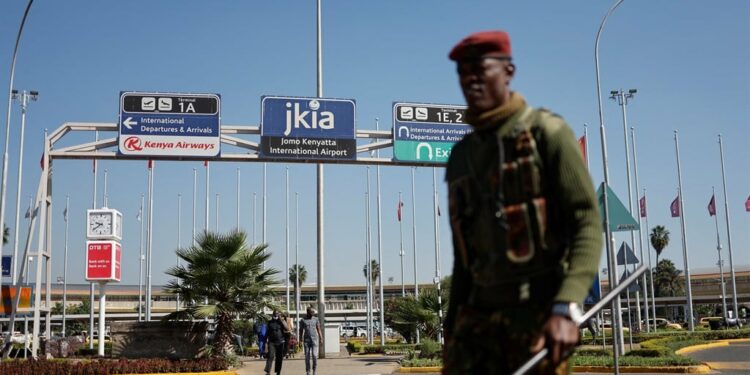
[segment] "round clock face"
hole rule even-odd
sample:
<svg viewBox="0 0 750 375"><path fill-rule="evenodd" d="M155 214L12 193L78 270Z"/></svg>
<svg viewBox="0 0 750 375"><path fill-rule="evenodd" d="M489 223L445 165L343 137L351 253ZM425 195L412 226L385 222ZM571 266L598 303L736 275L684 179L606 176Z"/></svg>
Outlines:
<svg viewBox="0 0 750 375"><path fill-rule="evenodd" d="M89 233L96 235L107 235L112 233L112 215L108 213L105 214L101 213L90 214L89 225Z"/></svg>

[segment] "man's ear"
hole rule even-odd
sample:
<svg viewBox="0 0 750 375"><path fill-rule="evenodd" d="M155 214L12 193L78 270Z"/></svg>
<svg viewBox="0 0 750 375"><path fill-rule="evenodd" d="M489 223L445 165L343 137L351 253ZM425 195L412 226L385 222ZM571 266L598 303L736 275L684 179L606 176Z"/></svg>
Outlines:
<svg viewBox="0 0 750 375"><path fill-rule="evenodd" d="M516 70L516 66L511 62L508 62L505 66L505 72L508 78L509 78L508 83L514 76Z"/></svg>

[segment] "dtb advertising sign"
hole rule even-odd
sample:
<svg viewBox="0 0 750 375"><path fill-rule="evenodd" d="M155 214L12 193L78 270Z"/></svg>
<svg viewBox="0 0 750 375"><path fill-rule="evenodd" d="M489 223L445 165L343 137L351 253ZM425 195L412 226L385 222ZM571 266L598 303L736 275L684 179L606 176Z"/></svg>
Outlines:
<svg viewBox="0 0 750 375"><path fill-rule="evenodd" d="M263 158L319 160L356 160L355 109L355 101L347 99L331 99L296 97L263 96L261 100L262 111L261 118L261 150L259 155Z"/></svg>
<svg viewBox="0 0 750 375"><path fill-rule="evenodd" d="M86 264L86 272L85 279L88 281L112 281L119 282L121 279L121 247L119 243L115 241L87 241Z"/></svg>

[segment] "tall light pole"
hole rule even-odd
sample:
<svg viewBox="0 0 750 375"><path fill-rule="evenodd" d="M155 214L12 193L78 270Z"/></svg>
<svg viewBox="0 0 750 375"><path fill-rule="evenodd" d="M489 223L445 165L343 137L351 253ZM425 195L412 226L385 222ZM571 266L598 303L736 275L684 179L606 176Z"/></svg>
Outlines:
<svg viewBox="0 0 750 375"><path fill-rule="evenodd" d="M299 242L299 211L298 207L299 197L299 193L295 192L295 259L295 300L296 322L299 322L300 310L300 290L301 286L300 282L299 265L299 250L298 246Z"/></svg>
<svg viewBox="0 0 750 375"><path fill-rule="evenodd" d="M639 243L641 259L641 262L645 262L644 253L643 237L648 235L648 227L646 213L645 190L644 188L643 202L643 206L639 211L638 219L639 221ZM633 155L633 161L636 191L636 197L640 206L641 197L638 191L639 183L638 164L635 131L633 127L631 127L631 143ZM649 283L645 283L645 272L642 279L644 288L650 288L651 302L651 317L655 318L653 278L651 275L649 278ZM651 325L649 313L648 302L646 305L646 321L647 331L650 331ZM649 276L651 274L652 266L651 259L650 248L646 250L648 257ZM645 234L642 225L642 219L646 217L646 227ZM648 301L648 294L644 291L644 299ZM647 237L645 242L649 242Z"/></svg>
<svg viewBox="0 0 750 375"><path fill-rule="evenodd" d="M143 277L144 247L144 241L143 237L144 231L144 225L145 221L143 216L143 212L145 199L144 194L141 194L141 200L139 212L138 216L138 220L141 224L140 225L139 256L139 287L138 310L138 320L141 321L143 320L142 312L143 302Z"/></svg>
<svg viewBox="0 0 750 375"><path fill-rule="evenodd" d="M610 8L602 20L597 33L595 43L595 66L597 93L598 108L604 176L603 201L603 207L605 234L605 244L607 251L607 259L609 270L608 274L609 278L610 288L614 288L618 284L617 275L616 260L612 243L612 234L609 222L609 215L608 196L606 187L609 186L609 176L606 141L606 133L604 124L599 65L599 45L601 34L608 18L624 0L617 0ZM619 356L624 354L624 343L622 334L621 315L621 304L620 297L617 296L611 310L615 312L613 321L614 335L613 346L615 373L619 375Z"/></svg>
<svg viewBox="0 0 750 375"><path fill-rule="evenodd" d="M380 165L376 165L376 180L377 198L376 202L377 206L377 225L378 247L378 264L379 298L379 319L380 341L381 346L385 345L385 338L383 333L384 329L384 299L383 276L382 248L381 203L381 184ZM376 130L379 130L379 121L376 117ZM379 157L379 151L376 151L376 157Z"/></svg>
<svg viewBox="0 0 750 375"><path fill-rule="evenodd" d="M627 130L627 106L630 100L632 100L637 90L635 89L630 89L627 91L621 90L610 91L610 98L616 101L622 108L623 128L623 133L625 149L626 168L628 195L628 208L631 218L633 213L633 195L630 168L630 154ZM642 330L641 317L640 292L636 290L636 316L638 329ZM630 230L631 244L631 248L635 250L635 234L633 230ZM645 285L645 274L642 279L642 283L644 294L644 300L647 301ZM632 266L634 272L636 268L635 263ZM629 289L627 295L629 300L630 293ZM642 255L640 261L643 262ZM649 309L646 305L645 310Z"/></svg>
<svg viewBox="0 0 750 375"><path fill-rule="evenodd" d="M680 159L678 133L675 129L674 134L675 148L676 154L679 190L678 197L680 212L680 218L683 250L684 262L684 267L687 296L687 314L686 318L688 325L690 331L694 331L694 321L692 295L691 281L688 250L686 231L686 221L685 219L686 213L684 209L684 201L682 185L681 166Z"/></svg>
<svg viewBox="0 0 750 375"><path fill-rule="evenodd" d="M15 265L18 256L20 219L21 211L21 196L23 169L24 138L25 134L25 128L26 114L29 100L36 101L38 98L38 91L27 91L25 90L19 93L17 90L12 90L11 98L19 100L21 109L20 146L18 164L18 174L17 181L15 223L14 233L13 260L13 269L12 274L15 279L16 273Z"/></svg>
<svg viewBox="0 0 750 375"><path fill-rule="evenodd" d="M739 318L738 312L737 291L734 266L733 265L733 251L731 237L731 231L727 190L726 185L726 178L724 166L724 159L723 146L721 134L718 135L718 140L720 151L721 164L723 187L725 214L727 229L727 239L729 258L730 274L733 293L732 298L734 318Z"/></svg>
<svg viewBox="0 0 750 375"><path fill-rule="evenodd" d="M182 194L178 193L177 212L177 249L181 249L181 195ZM179 311L180 307L180 297L179 292L176 296L176 311ZM176 261L176 266L180 268L180 259L178 254ZM179 285L179 278L177 281Z"/></svg>
<svg viewBox="0 0 750 375"><path fill-rule="evenodd" d="M317 287L318 305L318 316L321 326L325 327L326 320L325 301L325 274L324 259L325 255L324 238L324 169L323 164L318 163L316 167L317 185L317 268L318 285ZM317 21L316 25L317 37L317 47L316 51L317 59L317 97L323 98L323 73L322 50L322 19L321 0L317 0ZM321 339L321 345L320 358L325 358L325 334Z"/></svg>
<svg viewBox="0 0 750 375"><path fill-rule="evenodd" d="M416 167L412 167L411 170L412 203L412 233L413 239L414 261L414 291L415 299L419 299L418 273L417 271L418 260L416 225L416 205L415 182L415 175ZM417 326L416 333L416 341L419 345L420 341L420 332Z"/></svg>
<svg viewBox="0 0 750 375"><path fill-rule="evenodd" d="M17 59L17 55L24 26L33 2L33 0L29 0L25 9L16 38L12 58L9 81L8 96L8 102L6 116L6 120L5 139L3 153L2 175L0 187L0 232L4 232L5 224L6 199L7 187L8 161L8 152L10 136L10 121L12 105L15 68ZM17 274L17 254L14 254L12 260L12 280L14 285L17 284L18 277ZM6 359L9 352L2 354ZM2 283L2 277L0 277L0 286Z"/></svg>
<svg viewBox="0 0 750 375"><path fill-rule="evenodd" d="M404 255L405 255L403 247L403 239L402 216L402 205L403 205L401 197L401 192L399 192L398 207L398 220L399 224L400 244L400 249L399 253L401 265L401 291L402 297L406 297L405 296L404 267Z"/></svg>
<svg viewBox="0 0 750 375"><path fill-rule="evenodd" d="M289 169L287 166L285 169L285 241L286 263L285 269L286 279L286 310L288 314L290 310L290 297L289 262L290 249L289 248Z"/></svg>
<svg viewBox="0 0 750 375"><path fill-rule="evenodd" d="M148 182L148 220L147 240L146 242L147 252L146 291L146 304L145 308L146 314L145 321L151 321L151 310L152 292L151 288L152 266L152 255L153 233L153 202L154 190L153 186L154 174L154 161L149 160L148 165L149 169Z"/></svg>

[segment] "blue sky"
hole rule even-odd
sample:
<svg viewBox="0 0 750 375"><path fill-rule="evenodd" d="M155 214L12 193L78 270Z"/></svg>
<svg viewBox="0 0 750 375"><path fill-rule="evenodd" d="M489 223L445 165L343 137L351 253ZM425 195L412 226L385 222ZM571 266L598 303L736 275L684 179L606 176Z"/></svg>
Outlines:
<svg viewBox="0 0 750 375"><path fill-rule="evenodd" d="M316 90L315 1L66 1L36 0L28 20L16 67L15 88L40 91L40 99L29 106L24 161L22 213L37 188L43 133L69 121L116 123L120 90L211 93L222 94L222 124L258 125L261 95L315 96ZM742 207L750 192L750 126L750 44L750 3L741 0L660 2L628 0L611 17L601 40L600 56L602 91L637 88L638 92L628 107L629 126L637 128L640 183L648 189L650 225L665 225L672 233L672 242L662 255L683 267L679 220L669 217L669 204L676 195L677 179L673 130L679 130L691 269L716 264L715 224L706 209L713 186L717 186L722 244L727 248L717 134L723 133L735 264L749 264L750 216ZM593 184L602 181L593 51L597 27L612 2L406 1L323 1L323 96L357 100L356 128L373 129L379 117L381 129L389 128L393 101L463 104L453 65L446 57L450 47L470 32L502 28L511 34L517 74L511 85L533 104L560 112L579 136L588 122ZM365 166L326 166L326 284L363 282ZM193 168L198 170L197 228L203 227L205 173L201 162L160 162L156 166L154 224L154 284L166 282L165 269L175 263L177 195L182 194L182 245L190 242ZM64 231L62 216L66 194L71 200L69 282L83 282L84 216L92 201L91 161L56 161L53 196L53 278L62 274ZM123 283L137 284L140 225L136 220L141 194L147 191L146 161L105 161L100 163L98 192L101 205L103 169L109 169L109 205L124 212ZM413 280L410 169L403 167L382 167L383 275L400 282L399 234L396 210L398 191L404 192L405 210L404 233L406 280ZM251 229L253 193L261 193L261 163L214 163L211 170L211 229L214 225L215 193L220 193L220 231L230 230L236 223L236 168L241 168L241 228ZM315 166L289 163L291 192L300 192L300 262L309 269L309 281L315 281ZM420 282L430 282L435 266L431 206L432 170L421 167L417 172L417 232ZM269 266L284 269L284 164L268 164L268 242L273 253ZM620 107L605 97L604 107L612 188L627 203L624 148ZM12 48L26 1L12 0L0 4L0 87L7 90ZM16 101L12 108L7 224L14 225L20 115ZM453 259L446 216L440 222L443 274L449 274ZM91 141L94 134L75 134L64 140L65 145ZM447 213L444 185L439 190L443 211ZM375 202L373 193L372 222L375 237ZM12 238L3 253L12 252Z"/></svg>

